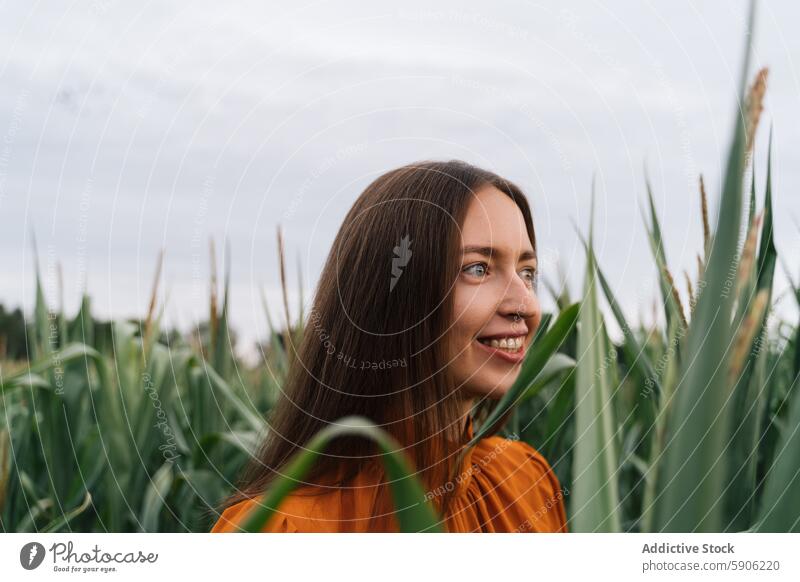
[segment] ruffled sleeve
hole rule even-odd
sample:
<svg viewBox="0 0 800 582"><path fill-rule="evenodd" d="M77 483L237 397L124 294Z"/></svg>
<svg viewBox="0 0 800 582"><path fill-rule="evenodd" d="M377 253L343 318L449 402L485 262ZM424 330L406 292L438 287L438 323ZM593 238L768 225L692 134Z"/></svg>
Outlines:
<svg viewBox="0 0 800 582"><path fill-rule="evenodd" d="M568 532L564 498L569 492L562 487L549 464L537 450L525 442L494 436L480 440L465 459L465 468L457 482L449 525L450 531L474 532Z"/></svg>
<svg viewBox="0 0 800 582"><path fill-rule="evenodd" d="M548 462L539 452L530 445L522 441L518 441L517 445L521 447L528 459L529 464L533 466L533 475L542 475L541 479L536 478L536 482L540 484L545 500L544 508L551 512L552 519L548 522L557 527L556 532L568 532L565 505L565 497L568 493L567 487L562 487Z"/></svg>

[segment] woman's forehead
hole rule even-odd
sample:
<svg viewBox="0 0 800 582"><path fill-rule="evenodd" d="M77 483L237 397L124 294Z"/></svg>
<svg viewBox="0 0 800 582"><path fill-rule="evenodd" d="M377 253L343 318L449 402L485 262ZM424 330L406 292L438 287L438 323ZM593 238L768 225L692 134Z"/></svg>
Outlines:
<svg viewBox="0 0 800 582"><path fill-rule="evenodd" d="M524 218L518 206L509 196L493 186L489 186L478 191L470 202L461 231L462 247L490 247L499 251L532 250Z"/></svg>

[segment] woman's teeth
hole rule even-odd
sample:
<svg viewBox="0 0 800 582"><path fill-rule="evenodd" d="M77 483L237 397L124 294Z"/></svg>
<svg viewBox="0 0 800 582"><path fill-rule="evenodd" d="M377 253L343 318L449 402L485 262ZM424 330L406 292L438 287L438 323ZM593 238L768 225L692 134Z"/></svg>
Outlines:
<svg viewBox="0 0 800 582"><path fill-rule="evenodd" d="M523 344L523 339L522 335L517 337L510 337L499 339L479 339L480 342L491 347L501 349L513 353L520 351Z"/></svg>

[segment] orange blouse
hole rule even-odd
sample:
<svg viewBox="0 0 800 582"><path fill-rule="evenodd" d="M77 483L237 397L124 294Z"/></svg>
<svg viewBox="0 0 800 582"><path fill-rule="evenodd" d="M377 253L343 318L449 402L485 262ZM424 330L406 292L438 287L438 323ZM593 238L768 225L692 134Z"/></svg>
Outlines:
<svg viewBox="0 0 800 582"><path fill-rule="evenodd" d="M525 442L493 436L481 440L465 455L464 468L455 483L446 485L454 494L446 530L452 532L568 532L564 498L568 491L562 488L548 463L540 453ZM309 495L302 492L313 486L304 486L286 497L278 510L265 525L262 531L277 533L304 532L310 533L355 532L371 532L369 519L376 492L376 474L364 471L352 486L335 488ZM225 509L214 526L212 532L233 532L258 499L247 499ZM428 499L446 491L443 485L440 491L428 492ZM471 418L467 426L468 436L472 436Z"/></svg>

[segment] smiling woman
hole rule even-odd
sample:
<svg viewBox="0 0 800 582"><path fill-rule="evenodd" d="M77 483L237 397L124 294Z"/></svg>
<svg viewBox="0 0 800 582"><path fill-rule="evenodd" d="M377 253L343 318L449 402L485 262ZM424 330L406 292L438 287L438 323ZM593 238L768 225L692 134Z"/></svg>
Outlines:
<svg viewBox="0 0 800 582"><path fill-rule="evenodd" d="M337 235L316 290L311 320L299 346L282 396L271 416L267 438L244 474L238 492L228 499L212 532L234 531L295 453L303 449L314 435L342 416L359 415L369 418L400 442L449 532L567 531L562 489L546 460L528 443L496 436L484 438L456 460L473 435L471 409L481 401L500 399L512 386L540 322L541 312L537 296L536 240L530 208L520 188L497 175L460 161L426 161L391 170L371 183L353 205ZM371 441L355 435L338 437L312 467L304 482L278 509L264 531L282 532L397 531L397 525L379 452ZM408 362L401 366L380 366L391 361Z"/></svg>

